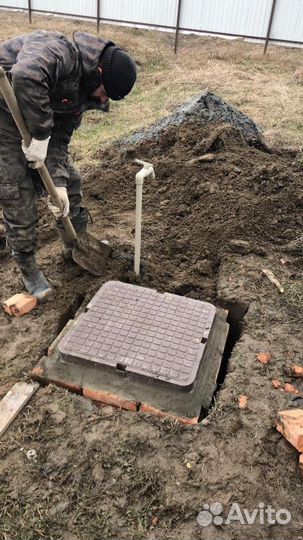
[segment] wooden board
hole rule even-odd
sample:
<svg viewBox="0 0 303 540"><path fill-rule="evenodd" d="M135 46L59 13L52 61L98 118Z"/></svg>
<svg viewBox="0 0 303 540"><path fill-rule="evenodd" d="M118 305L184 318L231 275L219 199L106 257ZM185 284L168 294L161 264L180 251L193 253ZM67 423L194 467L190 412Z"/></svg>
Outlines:
<svg viewBox="0 0 303 540"><path fill-rule="evenodd" d="M29 400L39 387L39 383L32 383L18 382L12 387L0 402L0 438L2 435L12 422L21 410Z"/></svg>

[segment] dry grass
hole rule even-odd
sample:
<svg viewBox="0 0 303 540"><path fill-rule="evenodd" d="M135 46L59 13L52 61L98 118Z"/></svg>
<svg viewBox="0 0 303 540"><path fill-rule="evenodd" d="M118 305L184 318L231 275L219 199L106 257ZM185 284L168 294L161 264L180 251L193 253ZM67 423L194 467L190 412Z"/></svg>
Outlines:
<svg viewBox="0 0 303 540"><path fill-rule="evenodd" d="M110 25L101 25L100 35L111 39L128 50L140 64L138 84L133 92L125 101L112 104L111 114L107 115L91 112L87 114L82 126L74 138L73 151L82 166L93 162L96 150L112 141L150 124L169 113L174 107L206 89L215 92L253 118L262 129L270 142L299 148L302 144L303 111L302 107L303 91L301 66L302 60L302 49L269 46L267 55L263 56L263 45L236 40L226 40L205 36L186 35L180 36L178 56L173 54L174 34ZM96 24L84 21L73 21L62 18L34 16L32 26L28 25L26 14L1 11L0 38L2 39L41 28L61 31L70 36L74 30L80 29L96 34Z"/></svg>
<svg viewBox="0 0 303 540"><path fill-rule="evenodd" d="M281 299L287 305L290 310L292 314L301 319L303 318L303 280L301 280L293 283L286 288L285 293Z"/></svg>

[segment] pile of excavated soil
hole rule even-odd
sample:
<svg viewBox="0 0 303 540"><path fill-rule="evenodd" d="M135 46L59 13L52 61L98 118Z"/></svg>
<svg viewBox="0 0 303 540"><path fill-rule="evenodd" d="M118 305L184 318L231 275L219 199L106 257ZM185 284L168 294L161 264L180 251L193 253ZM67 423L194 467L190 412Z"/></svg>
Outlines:
<svg viewBox="0 0 303 540"><path fill-rule="evenodd" d="M119 151L115 146L100 155L102 164L100 170L88 176L85 183L86 192L90 192L90 197L99 201L100 214L106 208L110 213L107 221L123 217L123 223L133 235L134 177L139 168L134 162L135 157L153 163L156 173L156 180L145 180L143 207L143 279L155 287L190 296L214 299L214 291L206 289L208 277L212 281L223 258L228 252L253 253L265 256L270 254L291 251L292 244L302 235L303 217L302 165L291 151L281 151L271 152L265 148L261 150L254 146L256 140L245 142L242 130L228 124L199 122L195 115L177 126L171 124L151 139L143 139L134 146L128 145ZM125 238L125 247L132 243L130 235L120 230L112 235L119 246L121 233ZM292 254L303 255L302 243ZM199 160L205 156L212 161ZM95 210L96 221L100 218Z"/></svg>
<svg viewBox="0 0 303 540"><path fill-rule="evenodd" d="M87 302L98 288L108 279L117 279L213 302L231 309L234 337L240 338L231 354L224 383L221 373L220 387L208 417L198 427L183 427L166 420L97 406L88 400L54 387L41 388L3 438L0 449L0 538L179 538L300 538L302 518L302 486L297 453L273 427L277 410L300 404L298 397L272 387L272 379L293 383L303 393L303 385L285 375L285 364L303 362L302 328L302 248L295 241L302 233L302 163L290 150L269 150L255 132L251 137L239 126L222 123L222 119L185 115L181 122L169 123L149 137L142 137L100 152L100 168L85 171L83 186L85 201L93 220L91 229L100 239L107 238L113 244L113 252L102 277L96 278L61 258L59 241L46 213L44 203L40 203L40 264L56 290L56 297L21 319L12 319L4 313L0 314L1 376L0 397L16 381L27 378L31 369L82 302ZM237 521L228 524L199 526L196 519L203 506L215 502L222 503L224 520L233 502L252 512L261 502L278 509L287 508L293 516L287 525L256 521L253 526ZM145 180L143 207L142 275L137 279L132 272L134 235L135 175L138 170L134 158L144 159L155 166L156 180ZM2 252L0 264L1 300L21 290L20 279L8 254ZM285 287L284 296L262 273L263 267L272 270ZM270 353L270 362L265 366L256 361L257 354L264 351ZM242 393L248 396L247 408L240 411L237 400ZM37 461L29 461L25 453L33 447L37 453ZM206 153L211 161L200 160Z"/></svg>

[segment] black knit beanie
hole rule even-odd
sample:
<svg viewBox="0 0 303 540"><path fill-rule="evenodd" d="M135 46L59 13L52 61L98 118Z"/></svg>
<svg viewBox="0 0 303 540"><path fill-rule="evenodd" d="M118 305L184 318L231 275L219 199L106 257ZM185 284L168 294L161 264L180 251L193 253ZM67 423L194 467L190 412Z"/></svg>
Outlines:
<svg viewBox="0 0 303 540"><path fill-rule="evenodd" d="M110 45L105 50L101 56L102 81L106 92L109 98L113 100L118 100L122 99L129 94L135 83L137 74L135 63L129 55L117 46Z"/></svg>

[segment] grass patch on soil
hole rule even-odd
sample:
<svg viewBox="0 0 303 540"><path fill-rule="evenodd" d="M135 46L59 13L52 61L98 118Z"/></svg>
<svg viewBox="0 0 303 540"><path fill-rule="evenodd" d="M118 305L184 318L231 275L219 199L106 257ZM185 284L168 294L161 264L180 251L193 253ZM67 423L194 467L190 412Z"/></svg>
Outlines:
<svg viewBox="0 0 303 540"><path fill-rule="evenodd" d="M290 310L296 317L303 318L303 280L301 280L293 283L286 288L284 293L282 297L281 297L284 302Z"/></svg>
<svg viewBox="0 0 303 540"><path fill-rule="evenodd" d="M122 27L102 24L100 30L101 36L112 40L128 50L138 62L139 75L136 90L125 100L118 103L112 103L111 112L107 115L95 112L87 113L81 127L75 135L72 145L72 151L81 168L96 164L95 152L114 141L152 123L169 114L173 108L206 89L214 92L249 115L263 130L270 142L298 148L302 143L303 115L302 105L303 95L302 49L281 47L270 45L267 56L263 56L263 45L245 42L241 39L227 40L206 36L180 35L178 55L173 54L174 34L141 29ZM27 14L5 12L5 27L2 23L0 39L4 39L41 28L60 31L70 36L74 30L87 31L96 34L96 24L85 21L74 21L58 17L33 15L33 25L28 25Z"/></svg>

